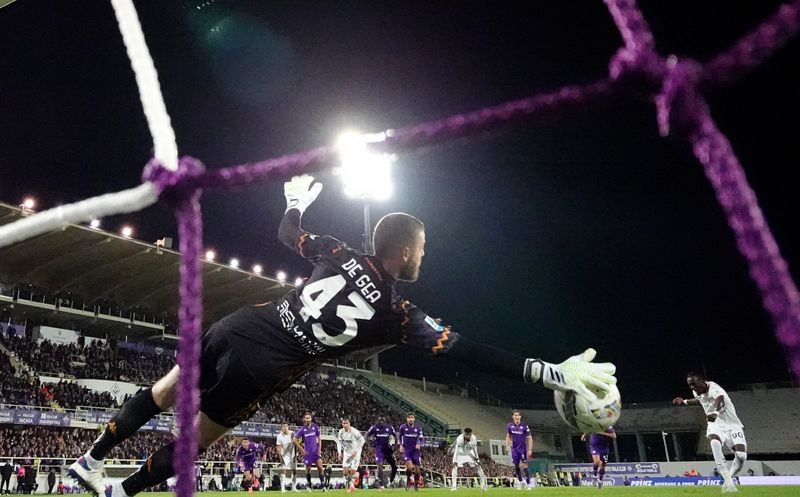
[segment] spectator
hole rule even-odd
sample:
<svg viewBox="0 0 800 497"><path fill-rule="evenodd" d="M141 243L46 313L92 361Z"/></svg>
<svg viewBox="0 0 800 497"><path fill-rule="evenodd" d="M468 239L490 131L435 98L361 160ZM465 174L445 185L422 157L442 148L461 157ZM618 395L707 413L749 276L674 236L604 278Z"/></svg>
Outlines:
<svg viewBox="0 0 800 497"><path fill-rule="evenodd" d="M51 467L49 470L47 479L48 485L48 494L51 494L56 483L56 479L55 470Z"/></svg>
<svg viewBox="0 0 800 497"><path fill-rule="evenodd" d="M13 467L7 459L4 465L0 469L0 477L2 478L0 481L0 494L4 493L4 487L6 494L10 493L10 479L13 472Z"/></svg>

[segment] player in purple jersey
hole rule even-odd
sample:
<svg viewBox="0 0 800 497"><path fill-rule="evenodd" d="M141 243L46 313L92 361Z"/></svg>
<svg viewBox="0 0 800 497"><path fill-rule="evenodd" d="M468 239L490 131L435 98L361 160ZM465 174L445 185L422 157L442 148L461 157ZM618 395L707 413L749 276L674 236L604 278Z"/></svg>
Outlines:
<svg viewBox="0 0 800 497"><path fill-rule="evenodd" d="M559 364L519 357L515 354L467 339L397 294L396 282L417 280L425 250L426 229L420 220L403 212L385 215L374 228L374 254L365 254L332 237L312 234L301 229L301 217L323 188L309 175L295 177L283 185L287 206L278 231L279 240L313 264L312 276L274 302L242 308L214 323L202 338L200 364L200 411L197 418L198 442L201 452L240 423L253 415L267 398L290 387L296 379L327 360L372 347L403 344L436 355L445 354L473 370L542 385L552 390L573 391L592 400L597 397L588 387L605 390L616 381L613 364L592 364L592 350L576 355ZM120 483L105 487L103 479L103 461L107 454L158 414L175 406L180 366L176 366L166 375L125 403L90 449L70 467L70 473L90 491L110 497L130 497L173 476L174 441L158 449L138 471Z"/></svg>
<svg viewBox="0 0 800 497"><path fill-rule="evenodd" d="M531 432L527 424L521 422L522 416L520 410L514 410L512 414L512 422L507 424L507 431L505 443L508 451L512 457L512 461L518 481L517 488L519 490L523 488L523 472L527 490L533 489L528 463L532 458L533 440Z"/></svg>
<svg viewBox="0 0 800 497"><path fill-rule="evenodd" d="M257 461L259 453L263 453L263 444L251 443L249 439L243 438L240 445L237 450L235 456L235 462L242 472L243 476L241 486L250 493L252 493L253 482L260 477L260 469Z"/></svg>
<svg viewBox="0 0 800 497"><path fill-rule="evenodd" d="M423 441L423 436L422 427L415 423L415 415L412 411L407 414L406 422L399 427L397 431L399 442L402 448L404 461L406 469L407 483L406 488L408 489L413 485L415 491L419 490L419 481L421 477L421 465L420 454Z"/></svg>
<svg viewBox="0 0 800 497"><path fill-rule="evenodd" d="M320 430L318 425L314 422L310 412L306 412L304 416L304 424L295 434L294 442L303 459L305 467L307 483L307 490L311 491L312 486L311 471L312 466L316 465L320 482L321 488L323 492L327 490L323 472L323 462L320 456L321 442Z"/></svg>
<svg viewBox="0 0 800 497"><path fill-rule="evenodd" d="M393 445L397 442L397 435L392 425L388 423L385 417L380 417L377 423L371 427L366 434L366 438L373 438L378 475L379 489L383 490L386 484L384 472L384 463L389 463L391 470L389 481L390 484L394 483L397 471L397 464L395 458Z"/></svg>
<svg viewBox="0 0 800 497"><path fill-rule="evenodd" d="M601 489L603 485L603 479L605 475L605 471L608 460L609 448L611 443L617 436L613 427L609 427L605 432L593 433L589 436L589 450L593 460L593 465L594 485ZM582 434L581 441L587 441L587 434Z"/></svg>

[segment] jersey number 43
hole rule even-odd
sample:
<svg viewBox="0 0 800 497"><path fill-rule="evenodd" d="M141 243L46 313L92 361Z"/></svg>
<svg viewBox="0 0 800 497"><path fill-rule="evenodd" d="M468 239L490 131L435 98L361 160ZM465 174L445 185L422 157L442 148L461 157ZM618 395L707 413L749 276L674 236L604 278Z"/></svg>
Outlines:
<svg viewBox="0 0 800 497"><path fill-rule="evenodd" d="M360 295L355 291L351 291L347 297L353 305L338 305L336 309L336 316L344 322L345 328L341 334L333 336L326 333L321 323L317 322L312 323L312 329L315 337L324 345L334 347L342 346L357 336L358 328L358 320L370 320L375 312L374 308ZM340 292L346 287L346 279L341 275L336 275L308 284L304 289L300 297L303 306L299 313L303 320L307 321L311 318L318 320L322 314L324 307Z"/></svg>

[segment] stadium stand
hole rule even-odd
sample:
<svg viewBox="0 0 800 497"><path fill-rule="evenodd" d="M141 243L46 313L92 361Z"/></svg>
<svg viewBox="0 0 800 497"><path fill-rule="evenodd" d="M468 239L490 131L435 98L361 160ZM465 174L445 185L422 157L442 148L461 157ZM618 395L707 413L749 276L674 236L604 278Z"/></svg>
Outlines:
<svg viewBox="0 0 800 497"><path fill-rule="evenodd" d="M449 393L450 389L445 385L398 377L381 375L379 380L384 388L394 392L398 396L414 404L420 409L446 423L448 430L457 430L469 426L484 439L499 439L505 437L505 417L499 416L468 398Z"/></svg>

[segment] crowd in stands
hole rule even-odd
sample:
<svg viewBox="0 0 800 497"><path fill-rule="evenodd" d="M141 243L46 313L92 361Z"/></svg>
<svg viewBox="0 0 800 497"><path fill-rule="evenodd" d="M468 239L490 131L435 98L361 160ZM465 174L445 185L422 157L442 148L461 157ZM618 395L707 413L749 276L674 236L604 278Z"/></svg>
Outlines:
<svg viewBox="0 0 800 497"><path fill-rule="evenodd" d="M61 381L57 383L46 383L41 387L46 396L57 402L60 407L66 409L73 409L79 406L89 406L109 408L117 406L114 398L107 392L97 392L69 381Z"/></svg>
<svg viewBox="0 0 800 497"><path fill-rule="evenodd" d="M150 384L168 372L176 362L172 353L149 354L119 347L113 340L104 341L94 340L87 345L75 344L55 344L47 340L38 341L22 337L0 334L0 342L38 373L55 373L84 378L94 378ZM307 376L290 389L267 400L251 421L255 422L299 424L305 411L312 411L318 424L328 426L339 426L343 416L349 416L353 425L367 429L386 409L361 387L345 381ZM17 381L8 385L4 382L0 402L46 406L54 399L63 409L79 406L115 407L114 401L109 394L96 394L89 390L66 381L45 386L43 393L40 385ZM5 354L0 354L0 367L4 378L14 377L13 372L6 374L6 369L11 367Z"/></svg>
<svg viewBox="0 0 800 497"><path fill-rule="evenodd" d="M352 425L365 431L376 422L378 417L385 414L387 408L380 404L360 386L343 380L327 379L307 375L291 388L284 392L273 396L265 402L261 409L250 421L268 423L280 423L285 421L291 424L300 424L305 411L311 411L317 423L321 425L336 427L340 426L342 417L349 416Z"/></svg>
<svg viewBox="0 0 800 497"><path fill-rule="evenodd" d="M78 378L108 379L135 383L150 384L168 372L175 364L174 354L170 351L166 351L162 354L149 354L119 347L115 340L93 340L88 344L77 343L57 344L47 340L39 340L11 335L0 334L0 343L16 355L38 373L50 373L56 375L66 375Z"/></svg>
<svg viewBox="0 0 800 497"><path fill-rule="evenodd" d="M33 379L23 375L19 375L11 363L9 358L6 354L0 353L0 404L5 404L31 406L47 405L45 395L42 391L37 379Z"/></svg>

